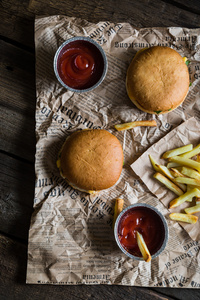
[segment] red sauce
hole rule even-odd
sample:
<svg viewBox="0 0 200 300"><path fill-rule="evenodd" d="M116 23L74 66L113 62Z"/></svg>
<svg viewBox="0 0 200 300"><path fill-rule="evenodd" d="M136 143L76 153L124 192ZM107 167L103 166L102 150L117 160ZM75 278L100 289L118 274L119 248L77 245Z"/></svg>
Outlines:
<svg viewBox="0 0 200 300"><path fill-rule="evenodd" d="M103 74L104 64L103 58L101 53L97 47L91 43L87 41L75 41L71 42L64 47L59 55L58 60L58 72L63 82L68 86L72 88L79 89L85 89L91 87L98 82L102 75Z"/></svg>
<svg viewBox="0 0 200 300"><path fill-rule="evenodd" d="M137 207L129 210L123 215L119 223L118 228L118 234L119 240L122 246L126 251L135 256L141 257L141 253L137 244L136 233L137 231L142 234L143 237L151 255L155 254L159 250L162 245L164 238L164 226L161 219L158 214L152 210L146 207Z"/></svg>

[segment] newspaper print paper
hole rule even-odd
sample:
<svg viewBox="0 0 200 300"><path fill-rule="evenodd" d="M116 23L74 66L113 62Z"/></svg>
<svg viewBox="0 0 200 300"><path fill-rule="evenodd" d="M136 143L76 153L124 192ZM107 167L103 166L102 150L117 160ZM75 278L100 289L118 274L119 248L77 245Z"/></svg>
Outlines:
<svg viewBox="0 0 200 300"><path fill-rule="evenodd" d="M34 205L34 212L32 216L29 235L27 278L27 283L50 284L116 284L142 286L199 287L199 241L193 241L182 227L167 219L168 211L165 207L156 197L151 194L146 186L134 173L130 166L146 150L182 122L194 116L199 120L199 76L200 44L199 29L171 28L147 28L139 29L125 23L115 24L105 21L95 24L79 19L62 16L36 18L35 29L36 64L36 90L37 94L36 113L36 134L37 138L35 167L36 173L36 181ZM191 62L189 68L192 84L188 95L182 106L166 115L149 115L138 110L128 98L125 86L126 70L132 58L139 49L157 44L173 47L183 56L187 56ZM80 129L103 128L117 136L123 146L125 163L120 180L116 185L108 190L92 196L76 190L71 187L62 179L56 166L57 155L68 134ZM169 241L165 250L160 256L149 263L134 261L122 254L115 242L112 227L113 210L116 197L124 198L125 203L124 207L137 202L145 202L157 207L166 217L169 227ZM58 47L67 39L75 36L88 36L98 42L105 50L108 60L108 71L105 79L101 85L93 91L85 94L75 94L65 89L57 82L53 70L53 57ZM113 124L144 119L156 119L158 126L154 128L139 127L125 132L115 132Z"/></svg>

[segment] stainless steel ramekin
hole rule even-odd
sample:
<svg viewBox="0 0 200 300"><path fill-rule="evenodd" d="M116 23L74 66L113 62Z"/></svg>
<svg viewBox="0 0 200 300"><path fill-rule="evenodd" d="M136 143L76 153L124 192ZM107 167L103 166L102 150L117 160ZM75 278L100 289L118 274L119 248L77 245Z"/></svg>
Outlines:
<svg viewBox="0 0 200 300"><path fill-rule="evenodd" d="M100 45L89 37L85 37L77 36L79 37L74 37L67 40L58 48L55 54L54 59L54 64L53 62L54 70L55 74L58 80L61 84L62 86L71 91L74 92L80 93L84 92L88 92L94 89L100 85L104 79L106 75L108 67L108 64L106 55L104 51ZM103 67L103 71L99 79L95 84L90 87L83 89L79 89L71 87L64 83L59 74L58 69L58 59L60 54L66 46L70 43L74 42L76 41L85 41L92 44L92 45L96 47L97 51L99 51L102 57L103 62L104 66Z"/></svg>
<svg viewBox="0 0 200 300"><path fill-rule="evenodd" d="M135 256L132 254L130 254L121 244L118 235L119 224L123 216L130 211L135 208L142 207L152 210L157 214L161 221L163 225L164 231L164 236L162 244L158 251L152 255L152 259L156 258L157 256L161 254L161 253L165 248L167 244L169 234L168 230L168 226L166 221L164 217L160 211L154 207L144 203L136 203L124 209L119 215L115 223L114 232L115 239L117 244L123 253L125 254L132 259L141 261L144 259L141 257Z"/></svg>

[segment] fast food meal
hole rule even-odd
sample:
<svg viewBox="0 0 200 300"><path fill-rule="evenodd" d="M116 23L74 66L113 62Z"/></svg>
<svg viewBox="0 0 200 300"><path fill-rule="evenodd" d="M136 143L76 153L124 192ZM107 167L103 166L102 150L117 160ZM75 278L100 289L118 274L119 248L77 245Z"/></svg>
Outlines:
<svg viewBox="0 0 200 300"><path fill-rule="evenodd" d="M200 211L199 198L200 200L200 161L199 163L198 158L200 151L200 144L193 148L193 144L189 144L178 148L167 151L160 158L169 159L167 160L171 162L176 164L171 167L168 163L166 168L166 166L159 165L151 155L149 155L150 160L153 167L156 172L154 175L154 177L179 196L172 200L169 205L169 208L173 208L177 207L186 201L191 202L195 199L196 205L185 209L185 214L173 213L169 215L171 219L189 223L196 223L199 217L195 216L191 217L186 214L192 214L196 213Z"/></svg>
<svg viewBox="0 0 200 300"><path fill-rule="evenodd" d="M117 137L105 130L94 129L92 130L80 130L73 133L67 138L59 154L57 165L63 178L65 178L68 183L76 189L90 193L106 189L116 184L120 176L123 165L123 152L122 147Z"/></svg>
<svg viewBox="0 0 200 300"><path fill-rule="evenodd" d="M184 101L189 89L189 73L185 61L178 52L169 47L157 46L148 48L144 48L137 53L133 59L128 69L126 79L126 87L128 95L132 102L140 109L145 112L153 114L161 114L170 112L176 108Z"/></svg>
<svg viewBox="0 0 200 300"><path fill-rule="evenodd" d="M120 131L125 130L131 129L135 127L144 126L157 126L157 124L155 120L144 120L140 121L135 121L122 124L118 124L114 126L116 130Z"/></svg>

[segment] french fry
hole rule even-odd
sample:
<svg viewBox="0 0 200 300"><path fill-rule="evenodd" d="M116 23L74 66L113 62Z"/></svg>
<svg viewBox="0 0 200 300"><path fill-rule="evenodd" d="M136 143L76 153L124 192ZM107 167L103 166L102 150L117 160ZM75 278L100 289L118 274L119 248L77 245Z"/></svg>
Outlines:
<svg viewBox="0 0 200 300"><path fill-rule="evenodd" d="M188 202L192 202L193 200L193 198L189 198L185 201ZM187 191L190 191L194 188L188 188L188 184L187 186Z"/></svg>
<svg viewBox="0 0 200 300"><path fill-rule="evenodd" d="M199 189L200 191L200 187L199 186L189 185L188 183L187 187L187 191L189 191L195 188ZM196 197L195 196L195 201L197 205L199 201L200 204L200 198ZM192 202L192 199L188 200L185 201Z"/></svg>
<svg viewBox="0 0 200 300"><path fill-rule="evenodd" d="M200 190L200 187L199 186L187 184L187 190L190 190L196 188Z"/></svg>
<svg viewBox="0 0 200 300"><path fill-rule="evenodd" d="M144 240L142 235L137 231L136 233L137 237L137 243L141 253L142 253L143 259L147 262L151 261L151 255Z"/></svg>
<svg viewBox="0 0 200 300"><path fill-rule="evenodd" d="M158 172L153 175L154 177L155 178L165 185L165 186L175 193L175 194L179 196L183 194L183 191L176 185L167 178L160 173Z"/></svg>
<svg viewBox="0 0 200 300"><path fill-rule="evenodd" d="M169 160L171 162L173 162L181 164L181 165L190 167L200 172L200 163L195 161L191 159L178 156L173 156L175 157L170 157Z"/></svg>
<svg viewBox="0 0 200 300"><path fill-rule="evenodd" d="M121 212L123 208L124 202L124 200L120 198L117 198L115 202L114 212L113 223L113 228L114 228L115 223L118 216Z"/></svg>
<svg viewBox="0 0 200 300"><path fill-rule="evenodd" d="M185 177L178 169L174 168L170 168L170 170L173 176L176 177Z"/></svg>
<svg viewBox="0 0 200 300"><path fill-rule="evenodd" d="M176 168L182 166L180 164L172 162L168 162L167 164L167 168L170 168L168 169L172 168Z"/></svg>
<svg viewBox="0 0 200 300"><path fill-rule="evenodd" d="M172 213L169 215L170 219L183 222L189 223L193 224L197 222L198 218L197 216L187 214L179 213Z"/></svg>
<svg viewBox="0 0 200 300"><path fill-rule="evenodd" d="M200 212L200 203L192 207L186 208L185 211L187 214L193 214L199 212Z"/></svg>
<svg viewBox="0 0 200 300"><path fill-rule="evenodd" d="M196 171L193 169L186 167L182 167L180 172L184 175L185 175L192 178L200 180L200 173Z"/></svg>
<svg viewBox="0 0 200 300"><path fill-rule="evenodd" d="M115 129L118 131L126 130L131 129L135 127L142 126L157 126L157 124L155 120L145 120L141 121L135 121L122 124L120 124L114 125Z"/></svg>
<svg viewBox="0 0 200 300"><path fill-rule="evenodd" d="M187 184L186 187L187 187L187 191L190 191L195 188L200 188L197 186ZM191 201L194 199L190 198L185 201L189 202L193 202Z"/></svg>
<svg viewBox="0 0 200 300"><path fill-rule="evenodd" d="M200 163L200 154L198 154L196 158L196 161Z"/></svg>
<svg viewBox="0 0 200 300"><path fill-rule="evenodd" d="M195 188L190 191L188 191L182 195L172 200L169 205L169 208L173 208L178 206L180 205L189 199L192 199L194 197L200 197L200 190L196 188Z"/></svg>
<svg viewBox="0 0 200 300"><path fill-rule="evenodd" d="M172 150L166 151L162 156L162 158L167 159L165 158L170 158L170 157L179 155L186 152L191 151L193 149L193 145L191 144L189 144L178 148L176 148Z"/></svg>
<svg viewBox="0 0 200 300"><path fill-rule="evenodd" d="M192 185L199 186L200 188L200 180L192 178L184 177L178 177L174 179L175 182L180 183Z"/></svg>
<svg viewBox="0 0 200 300"><path fill-rule="evenodd" d="M158 167L158 164L155 160L150 154L149 157L149 158L153 167L156 172L159 172L160 171Z"/></svg>
<svg viewBox="0 0 200 300"><path fill-rule="evenodd" d="M167 167L162 165L158 165L158 167L162 173L166 176L173 182L177 185L184 191L186 191L186 185L185 185L181 183L176 183L175 180L174 176L172 175L170 171Z"/></svg>
<svg viewBox="0 0 200 300"><path fill-rule="evenodd" d="M197 146L192 149L192 150L180 155L180 157L189 159L190 158L199 154L200 152L200 144L197 145Z"/></svg>

